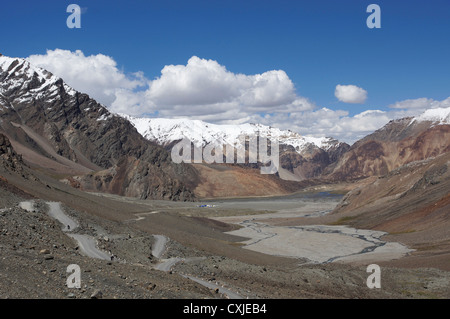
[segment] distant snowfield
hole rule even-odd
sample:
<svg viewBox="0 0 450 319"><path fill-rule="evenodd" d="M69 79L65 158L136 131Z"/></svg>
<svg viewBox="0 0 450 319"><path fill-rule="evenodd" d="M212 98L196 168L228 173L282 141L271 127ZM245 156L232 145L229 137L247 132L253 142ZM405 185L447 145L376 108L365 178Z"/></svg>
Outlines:
<svg viewBox="0 0 450 319"><path fill-rule="evenodd" d="M320 138L303 136L297 133L259 124L221 125L208 123L200 120L180 119L150 118L137 118L122 114L118 114L131 122L142 136L161 145L167 145L174 141L178 141L186 138L192 142L196 147L203 147L210 143L224 145L236 143L240 136L259 136L276 140L281 144L291 145L299 152L303 151L308 145L313 145L325 150L335 145L339 142L333 138L325 137Z"/></svg>
<svg viewBox="0 0 450 319"><path fill-rule="evenodd" d="M182 119L150 118L139 118L133 117L123 114L117 114L131 122L142 136L161 145L167 145L174 141L178 141L186 138L192 142L197 147L204 147L209 143L225 145L236 143L240 136L257 136L275 139L281 144L293 146L296 151L300 153L309 146L313 145L326 151L340 142L330 137L312 137L304 136L292 131L280 129L259 124L221 125L208 123L200 120ZM410 123L429 121L435 125L450 124L450 107L445 108L438 108L428 109L420 115L413 118Z"/></svg>
<svg viewBox="0 0 450 319"><path fill-rule="evenodd" d="M429 109L420 115L414 118L411 122L412 123L415 121L420 122L429 121L439 125L448 124L450 124L450 107L446 108L441 108Z"/></svg>

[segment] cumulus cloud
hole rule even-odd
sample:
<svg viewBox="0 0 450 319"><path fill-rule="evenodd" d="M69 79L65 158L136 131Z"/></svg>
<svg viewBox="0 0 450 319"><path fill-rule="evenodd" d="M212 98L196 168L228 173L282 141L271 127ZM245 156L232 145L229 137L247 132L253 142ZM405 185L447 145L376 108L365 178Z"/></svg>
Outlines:
<svg viewBox="0 0 450 319"><path fill-rule="evenodd" d="M289 129L304 135L317 137L330 136L346 142L352 143L386 124L391 119L417 115L427 108L450 107L450 97L442 101L425 98L397 102L389 106L386 111L376 110L368 110L352 116L346 110L334 110L316 105L307 98L299 95L290 78L283 70L272 70L259 74L248 75L230 72L216 61L192 56L185 65L168 65L163 67L160 76L151 81L141 72L127 74L119 68L113 58L102 54L87 56L78 50L74 52L57 49L48 51L43 55L33 55L27 58L31 63L44 68L63 78L72 88L86 93L106 106L113 112L124 113L135 116L145 116L173 118L191 118L219 124L259 123L284 129ZM354 85L337 85L335 95L339 100L348 103L365 103L368 92Z"/></svg>
<svg viewBox="0 0 450 319"><path fill-rule="evenodd" d="M253 113L264 112L286 112L311 110L315 108L314 104L304 97L298 96L291 80L283 70L273 70L253 75L238 74L228 71L225 66L220 65L217 61L204 59L194 56L188 60L186 65L169 65L164 67L161 72L161 76L150 82L149 87L145 94L146 105L153 111L157 111L161 116L172 117L195 116L199 119L219 122L242 121L249 118ZM116 108L116 102L112 105Z"/></svg>
<svg viewBox="0 0 450 319"><path fill-rule="evenodd" d="M32 55L27 58L34 65L44 68L61 77L71 86L80 91L88 94L115 112L126 112L136 116L158 112L167 116L205 116L212 115L221 118L233 114L242 116L254 112L304 110L314 108L314 105L305 98L297 96L294 85L286 73L282 70L273 70L253 75L237 74L229 71L216 61L204 59L194 56L189 59L186 65L168 65L163 68L159 77L153 80L147 79L142 72L126 74L118 68L113 58L102 54L87 56L80 50L74 52L67 50L56 49L48 51L42 55Z"/></svg>
<svg viewBox="0 0 450 319"><path fill-rule="evenodd" d="M211 60L205 60L194 56L188 60L187 65L169 65L164 67L161 72L161 76L152 82L147 96L152 99L160 106L187 105L201 105L221 103L226 102L239 96L241 87L235 80L240 77L230 72L229 72L215 61Z"/></svg>
<svg viewBox="0 0 450 319"><path fill-rule="evenodd" d="M67 50L56 49L47 51L45 55L31 55L26 59L34 65L43 68L64 79L67 84L79 91L86 93L107 106L111 105L116 99L116 94L125 90L132 91L141 86L146 85L146 80L141 72L127 75L122 71L118 69L115 60L108 56L101 54L85 56L83 52L79 50L74 52Z"/></svg>
<svg viewBox="0 0 450 319"><path fill-rule="evenodd" d="M278 113L269 117L265 117L258 115L254 115L251 121L273 126L294 131L306 136L321 137L332 137L350 144L380 128L392 119L394 115L387 111L375 110L370 110L362 112L353 116L349 115L348 111L342 110L334 110L323 107L311 111L291 113Z"/></svg>
<svg viewBox="0 0 450 319"><path fill-rule="evenodd" d="M337 85L335 89L335 95L338 100L342 102L356 104L364 104L367 98L367 91L361 88L354 85Z"/></svg>
<svg viewBox="0 0 450 319"><path fill-rule="evenodd" d="M444 100L440 101L439 101L429 98L425 98L409 99L394 103L388 107L395 109L414 110L418 110L423 111L427 109L434 108L443 108L450 107L450 97Z"/></svg>
<svg viewBox="0 0 450 319"><path fill-rule="evenodd" d="M294 85L285 72L281 70L275 70L255 75L237 74L230 72L216 61L203 59L194 56L189 59L186 65L171 65L163 67L160 77L151 82L147 97L160 107L165 108L180 105L188 106L211 105L216 105L219 109L223 106L233 105L237 108L248 108L265 109L282 106L293 103L296 97Z"/></svg>

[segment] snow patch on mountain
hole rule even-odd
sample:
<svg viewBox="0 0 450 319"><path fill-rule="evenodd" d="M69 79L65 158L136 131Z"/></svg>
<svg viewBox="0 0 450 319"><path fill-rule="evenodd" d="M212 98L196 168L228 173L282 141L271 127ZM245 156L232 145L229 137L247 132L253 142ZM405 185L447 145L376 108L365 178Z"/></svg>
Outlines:
<svg viewBox="0 0 450 319"><path fill-rule="evenodd" d="M275 140L282 144L293 146L297 152L301 153L306 147L314 146L326 150L340 143L336 140L328 137L319 138L303 136L295 132L258 124L221 125L208 123L200 120L180 119L152 118L137 118L122 114L119 115L129 120L135 127L139 133L147 139L155 142L161 145L167 145L175 141L181 140L185 138L189 140L197 147L204 147L210 143L222 145L230 144L232 145L238 142L240 136L258 136Z"/></svg>
<svg viewBox="0 0 450 319"><path fill-rule="evenodd" d="M33 66L30 62L22 58L13 58L1 55L0 56L0 73L8 74L2 80L8 84L5 88L0 85L0 94L6 90L10 91L15 90L22 90L25 92L21 96L21 100L15 102L24 102L29 100L42 98L44 95L48 96L53 94L55 96L59 94L59 89L55 82L61 81L60 78L41 68ZM70 95L74 96L76 92L74 89L64 83L64 90ZM33 82L33 88L30 88L30 82Z"/></svg>
<svg viewBox="0 0 450 319"><path fill-rule="evenodd" d="M450 107L446 108L439 108L429 109L425 111L425 112L418 116L413 118L411 122L412 124L414 121L421 122L431 122L436 125L439 125L450 124Z"/></svg>

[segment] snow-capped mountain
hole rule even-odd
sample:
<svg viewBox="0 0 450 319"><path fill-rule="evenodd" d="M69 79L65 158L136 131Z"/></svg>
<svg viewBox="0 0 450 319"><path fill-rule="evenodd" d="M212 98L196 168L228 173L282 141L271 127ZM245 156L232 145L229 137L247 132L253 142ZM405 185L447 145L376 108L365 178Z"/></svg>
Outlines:
<svg viewBox="0 0 450 319"><path fill-rule="evenodd" d="M326 167L335 162L346 152L350 146L335 139L327 137L320 138L306 137L294 132L260 124L223 125L213 124L198 120L182 119L147 118L137 118L122 114L118 114L130 121L141 135L151 141L168 148L172 147L175 142L186 139L192 142L195 147L203 148L207 145L218 146L233 145L239 149L243 145L240 139L255 136L278 142L279 146L281 167L292 174L289 178L296 180L318 177Z"/></svg>
<svg viewBox="0 0 450 319"><path fill-rule="evenodd" d="M431 122L435 125L437 125L450 124L450 107L446 108L439 108L429 109L420 115L413 118L410 123L416 122Z"/></svg>
<svg viewBox="0 0 450 319"><path fill-rule="evenodd" d="M63 82L60 78L45 70L31 65L27 60L4 56L0 54L0 70L3 72L2 85L0 85L0 100L7 103L2 103L1 106L6 108L11 106L11 100L6 101L5 96L6 92L15 92L21 94L15 94L14 103L20 103L29 102L33 100L45 99L50 103L58 98L60 91L60 84L62 84L65 91L68 95L73 96L77 93L75 90Z"/></svg>
<svg viewBox="0 0 450 319"><path fill-rule="evenodd" d="M107 108L88 96L71 88L64 80L22 58L12 58L0 55L0 134L5 135L18 153L22 155L25 162L54 175L70 176L67 182L87 190L103 191L121 195L145 198L188 200L195 198L193 191L198 174L191 166L175 164L166 150L155 145L140 135L129 121L110 112Z"/></svg>
<svg viewBox="0 0 450 319"><path fill-rule="evenodd" d="M409 117L392 120L384 126L373 133L354 143L351 147L336 165L333 173L336 178L341 180L347 178L358 178L375 175L384 175L401 166L413 162L428 159L450 151L450 107L446 108L439 108L429 109L415 117Z"/></svg>
<svg viewBox="0 0 450 319"><path fill-rule="evenodd" d="M150 118L138 118L129 116L124 114L119 114L127 119L135 126L139 133L149 140L155 142L160 145L167 146L174 142L185 138L189 140L197 147L204 147L210 143L222 145L230 144L232 145L237 142L240 136L256 136L273 139L284 145L292 146L298 153L302 153L306 148L319 148L325 151L337 146L341 143L333 138L326 137L320 138L310 137L306 137L294 132L287 130L282 130L272 127L259 124L221 125L208 123L200 120L180 119Z"/></svg>

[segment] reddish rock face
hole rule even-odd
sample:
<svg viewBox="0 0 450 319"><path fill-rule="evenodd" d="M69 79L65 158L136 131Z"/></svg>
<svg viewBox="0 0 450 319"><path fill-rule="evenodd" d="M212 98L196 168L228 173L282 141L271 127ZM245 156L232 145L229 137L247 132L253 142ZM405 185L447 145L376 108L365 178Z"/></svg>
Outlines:
<svg viewBox="0 0 450 319"><path fill-rule="evenodd" d="M329 168L338 161L341 157L350 147L348 144L336 141L335 144L331 147L327 149L322 149L316 146L312 145L304 150L300 153L290 148L282 148L280 154L280 165L284 168L292 172L302 180L307 179L319 178L326 173Z"/></svg>
<svg viewBox="0 0 450 319"><path fill-rule="evenodd" d="M327 177L333 180L346 180L357 179L372 176L381 176L403 165L413 162L431 158L450 151L450 125L445 124L441 125L436 125L430 122L411 122L411 118L406 118L400 120L392 121L379 130L355 143L339 160L332 171Z"/></svg>
<svg viewBox="0 0 450 319"><path fill-rule="evenodd" d="M382 230L388 232L398 240L407 244L414 249L418 249L417 256L424 255L427 260L433 253L446 262L440 265L448 269L448 258L450 249L448 245L448 230L450 226L450 151L436 157L410 163L393 170L381 177L372 177L367 179L365 184L349 192L331 214L337 214L345 223L358 228ZM425 251L421 249L428 247Z"/></svg>

